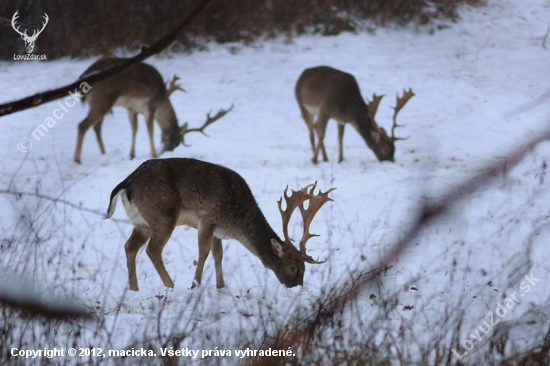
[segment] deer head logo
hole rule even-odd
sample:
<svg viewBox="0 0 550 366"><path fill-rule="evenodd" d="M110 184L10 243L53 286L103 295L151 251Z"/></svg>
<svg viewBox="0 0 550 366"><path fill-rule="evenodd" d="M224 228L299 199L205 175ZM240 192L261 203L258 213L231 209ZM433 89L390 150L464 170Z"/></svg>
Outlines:
<svg viewBox="0 0 550 366"><path fill-rule="evenodd" d="M16 20L19 16L18 15L18 11L13 15L11 23L13 28L16 32L20 34L25 43L26 53L32 53L35 43L38 36L43 31L47 24L49 19L47 14L45 12L44 20L45 20L42 24L42 28L39 30L34 30L31 36L27 35L27 29L23 32L19 31L19 26L16 26Z"/></svg>

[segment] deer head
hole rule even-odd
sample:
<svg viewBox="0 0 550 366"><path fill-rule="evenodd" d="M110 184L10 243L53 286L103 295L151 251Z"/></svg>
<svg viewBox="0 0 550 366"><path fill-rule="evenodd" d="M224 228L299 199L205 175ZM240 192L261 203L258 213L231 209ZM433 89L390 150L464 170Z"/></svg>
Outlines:
<svg viewBox="0 0 550 366"><path fill-rule="evenodd" d="M16 11L12 18L11 24L13 28L16 32L20 34L25 43L26 53L32 53L37 37L42 33L48 22L49 18L45 12L44 18L45 22L42 22L42 28L39 30L34 30L31 36L27 35L27 29L24 33L19 30L19 26L16 26L16 20L19 16L18 15L18 11Z"/></svg>
<svg viewBox="0 0 550 366"><path fill-rule="evenodd" d="M367 103L369 115L374 125L375 129L370 131L370 135L375 145L373 150L379 161L394 161L395 141L408 139L408 137L404 138L395 137L394 132L396 127L404 127L404 125L397 125L396 120L397 114L408 101L408 100L414 96L412 89L408 91L404 90L402 98L397 93L396 102L396 106L394 107L393 122L391 130L391 136L388 136L384 128L378 126L375 121L375 116L380 102L384 95L378 96L374 93L372 100Z"/></svg>

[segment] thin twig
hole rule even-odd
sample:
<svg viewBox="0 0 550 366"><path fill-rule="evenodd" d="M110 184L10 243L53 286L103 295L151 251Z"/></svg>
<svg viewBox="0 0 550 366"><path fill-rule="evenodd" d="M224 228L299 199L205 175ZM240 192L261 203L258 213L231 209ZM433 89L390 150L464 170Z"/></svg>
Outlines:
<svg viewBox="0 0 550 366"><path fill-rule="evenodd" d="M65 86L52 90L35 94L16 101L3 104L0 105L0 117L25 110L66 96L68 92L77 89L84 82L91 84L104 80L132 66L161 51L167 47L174 41L184 28L185 28L203 11L212 0L203 0L187 18L171 32L164 36L150 47L144 46L139 54L121 63L99 72L83 78Z"/></svg>
<svg viewBox="0 0 550 366"><path fill-rule="evenodd" d="M508 118L516 116L527 112L531 110L545 102L550 98L550 89L544 93L536 99L517 107L503 113L503 117Z"/></svg>
<svg viewBox="0 0 550 366"><path fill-rule="evenodd" d="M307 350L312 340L315 330L321 328L331 321L331 315L343 311L347 304L357 299L373 280L411 244L424 225L428 222L444 215L450 207L466 196L474 192L480 187L501 176L508 170L516 165L540 143L546 140L550 140L550 130L541 134L536 138L507 155L505 161L490 165L480 174L466 180L456 188L449 191L433 204L426 206L417 216L418 218L407 231L407 235L396 244L388 254L372 267L377 270L368 269L360 272L356 279L349 283L340 291L340 295L334 297L315 313L296 323L296 318L291 319L281 330L282 334L275 338L276 345L282 349L289 347L295 349L302 348ZM255 358L249 365L262 365L261 360Z"/></svg>
<svg viewBox="0 0 550 366"><path fill-rule="evenodd" d="M32 197L42 199L56 203L58 203L86 212L105 217L105 213L100 211L84 207L82 205L78 205L66 200L62 199L58 197L53 197L40 194L33 192L24 192L0 189L0 194L13 195L13 196L22 197L20 196ZM110 218L110 220L117 222L130 224L131 222L129 220L123 219Z"/></svg>
<svg viewBox="0 0 550 366"><path fill-rule="evenodd" d="M546 48L545 44L547 40L550 30L550 22L549 25L548 25L546 33L543 39L542 47L545 48Z"/></svg>

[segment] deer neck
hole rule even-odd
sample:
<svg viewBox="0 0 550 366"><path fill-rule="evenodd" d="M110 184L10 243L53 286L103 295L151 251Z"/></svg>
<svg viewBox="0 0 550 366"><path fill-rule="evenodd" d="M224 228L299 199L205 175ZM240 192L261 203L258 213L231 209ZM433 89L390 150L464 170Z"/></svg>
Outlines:
<svg viewBox="0 0 550 366"><path fill-rule="evenodd" d="M374 153L379 161L389 161L393 162L393 156L395 149L392 138L388 137L384 129L379 127L373 119L367 113L359 122L354 125L359 134L363 137L367 145Z"/></svg>
<svg viewBox="0 0 550 366"><path fill-rule="evenodd" d="M259 209L258 211L249 215L250 219L247 221L247 225L243 225L240 231L235 238L240 242L252 253L258 257L267 268L273 269L278 261L280 260L273 250L271 244L271 239L276 239L283 242L270 226L269 224Z"/></svg>
<svg viewBox="0 0 550 366"><path fill-rule="evenodd" d="M351 123L352 125L364 140L369 148L373 150L376 148L377 144L373 137L372 132L378 132L379 128L375 121L369 115L367 106L365 105L361 111L355 115L355 117Z"/></svg>
<svg viewBox="0 0 550 366"><path fill-rule="evenodd" d="M170 133L174 130L177 135L178 131L177 117L174 110L171 104L168 99L159 101L155 110L155 118L164 134L166 133Z"/></svg>
<svg viewBox="0 0 550 366"><path fill-rule="evenodd" d="M171 104L168 99L167 99L158 103L158 104L155 110L155 118L161 130L164 143L163 151L171 151L178 146L181 141L178 124L177 118L174 110Z"/></svg>

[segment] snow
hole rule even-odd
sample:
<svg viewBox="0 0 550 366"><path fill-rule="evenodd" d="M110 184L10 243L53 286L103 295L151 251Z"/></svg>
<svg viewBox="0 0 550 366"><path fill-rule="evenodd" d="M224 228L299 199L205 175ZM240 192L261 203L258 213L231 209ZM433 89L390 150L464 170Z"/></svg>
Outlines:
<svg viewBox="0 0 550 366"><path fill-rule="evenodd" d="M548 127L549 101L509 118L505 113L546 93L550 84L548 50L540 46L550 15L550 1L490 0L485 7L463 7L460 21L432 34L421 28L377 29L374 33L344 34L334 37L300 36L287 43L281 39L257 42L253 46L209 44L209 50L187 54L169 54L147 60L167 79L177 73L187 93L175 92L170 98L181 123L201 125L207 112L235 105L234 110L206 130L210 138L197 134L186 136L189 148L182 146L162 157L191 157L227 166L245 178L271 226L282 235L277 201L287 185L294 190L318 180L320 189L338 188L330 194L334 201L323 207L312 225L312 232L322 234L308 243L308 255L329 261L322 265L307 265L303 288L286 289L238 241L224 241L224 275L226 288L216 291L213 260L208 257L201 287L190 290L197 257L196 230L178 227L162 253L165 264L177 287L167 291L143 250L138 254L137 271L140 292L128 292L124 244L133 228L129 223L103 220L102 216L30 197L2 195L0 225L6 238L33 230L43 239L37 246L26 240L5 250L0 261L0 274L33 281L38 293L70 295L105 318L113 330L110 347L123 347L148 332L154 319L162 315L164 333L189 330L188 347L206 347L201 335L209 329L219 329L218 337L210 346L229 338L235 328L254 330L266 315L282 323L294 307L308 304L327 287L345 280L352 271L375 265L406 232L423 205L493 164ZM548 164L550 145L546 141L533 150L518 166L467 196L447 215L426 225L415 240L381 277L385 289L378 297L397 293L396 319L426 319L414 328L420 343L446 307L463 305L467 320L462 341L483 321L483 317L514 291L520 293L520 283L526 273L540 279L503 320L527 326L534 322L521 322L522 316L547 303L550 294L548 232L550 194L543 164ZM77 103L38 141L30 134L56 110L58 102L54 102L0 119L0 188L54 196L101 213L106 211L111 190L150 156L144 122L140 119L135 160L129 160L130 126L123 108L115 108L102 125L107 154L101 156L92 131L85 136L81 166L72 162L78 124L88 111ZM379 163L358 134L348 125L344 139L344 162L337 164L336 124L330 121L325 142L330 161L312 165L308 134L294 97L294 85L303 68L325 64L351 73L356 77L364 97L385 93L376 120L388 130L396 93L411 86L416 95L399 114L397 135L411 138L396 143L395 163ZM0 62L0 102L9 101L71 82L95 60L60 60L49 62ZM17 149L22 137L33 142L28 154ZM533 327L543 330L550 314L543 313ZM34 227L19 223L20 215L35 218ZM294 220L290 235L300 235L300 222ZM114 218L127 219L120 204ZM363 301L373 313L380 303ZM158 125L154 141L160 142Z"/></svg>

